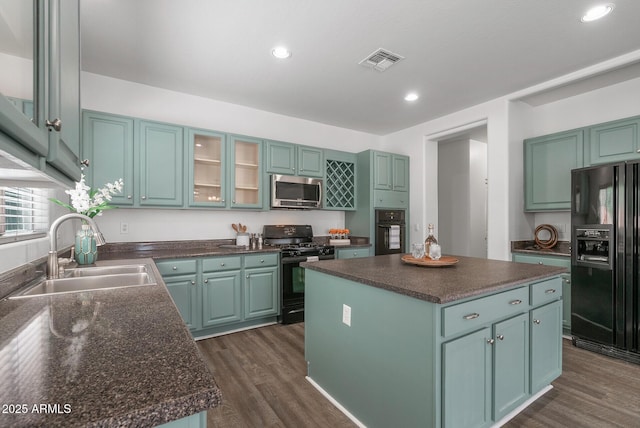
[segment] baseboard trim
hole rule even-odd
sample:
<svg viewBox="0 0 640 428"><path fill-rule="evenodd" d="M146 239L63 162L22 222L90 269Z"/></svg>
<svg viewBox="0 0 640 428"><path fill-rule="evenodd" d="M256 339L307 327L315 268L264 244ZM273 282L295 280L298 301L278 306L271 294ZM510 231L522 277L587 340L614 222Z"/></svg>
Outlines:
<svg viewBox="0 0 640 428"><path fill-rule="evenodd" d="M366 428L366 426L361 422L336 400L319 385L312 379L308 376L305 376L305 379L317 390L339 410L360 428Z"/></svg>

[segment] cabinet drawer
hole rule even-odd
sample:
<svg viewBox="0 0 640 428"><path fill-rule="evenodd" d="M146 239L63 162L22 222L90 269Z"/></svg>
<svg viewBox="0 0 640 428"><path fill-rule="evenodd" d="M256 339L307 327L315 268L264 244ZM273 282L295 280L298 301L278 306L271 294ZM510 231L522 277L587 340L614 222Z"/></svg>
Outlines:
<svg viewBox="0 0 640 428"><path fill-rule="evenodd" d="M156 265L162 276L178 275L189 274L196 274L196 259L177 259L175 260L168 260L156 261Z"/></svg>
<svg viewBox="0 0 640 428"><path fill-rule="evenodd" d="M409 203L409 193L400 191L374 190L374 207L397 208L404 208L408 207Z"/></svg>
<svg viewBox="0 0 640 428"><path fill-rule="evenodd" d="M367 257L370 255L370 248L345 248L343 249L339 249L337 253L337 257L335 258L342 259L358 258Z"/></svg>
<svg viewBox="0 0 640 428"><path fill-rule="evenodd" d="M203 272L211 272L231 270L239 270L241 267L241 256L227 256L225 257L215 257L203 259Z"/></svg>
<svg viewBox="0 0 640 428"><path fill-rule="evenodd" d="M513 261L517 262L533 264L539 264L551 266L555 266L564 267L570 270L571 264L570 257L549 257L534 255L517 254L513 254Z"/></svg>
<svg viewBox="0 0 640 428"><path fill-rule="evenodd" d="M244 264L245 268L251 268L269 266L278 266L278 253L264 253L262 254L257 254L245 255L245 260Z"/></svg>
<svg viewBox="0 0 640 428"><path fill-rule="evenodd" d="M505 316L523 311L528 310L529 287L522 287L516 289L494 295L481 298L456 305L450 306L443 309L443 336L447 336L471 329L483 326Z"/></svg>
<svg viewBox="0 0 640 428"><path fill-rule="evenodd" d="M532 306L536 306L548 302L560 299L562 296L562 281L560 277L555 277L547 280L531 284L530 286L531 292L531 302Z"/></svg>

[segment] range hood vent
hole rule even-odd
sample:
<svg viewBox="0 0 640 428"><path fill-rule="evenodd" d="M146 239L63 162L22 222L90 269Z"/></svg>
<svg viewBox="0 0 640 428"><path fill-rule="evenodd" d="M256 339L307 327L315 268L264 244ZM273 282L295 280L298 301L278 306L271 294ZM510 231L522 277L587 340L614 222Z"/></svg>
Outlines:
<svg viewBox="0 0 640 428"><path fill-rule="evenodd" d="M358 63L368 68L372 68L380 72L386 71L390 67L405 58L402 56L394 53L382 48L379 48L364 59Z"/></svg>

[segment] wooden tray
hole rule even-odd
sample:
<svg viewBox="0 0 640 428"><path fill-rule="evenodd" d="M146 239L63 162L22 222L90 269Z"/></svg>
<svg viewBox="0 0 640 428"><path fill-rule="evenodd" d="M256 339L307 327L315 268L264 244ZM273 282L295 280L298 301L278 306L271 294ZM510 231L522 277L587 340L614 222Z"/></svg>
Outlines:
<svg viewBox="0 0 640 428"><path fill-rule="evenodd" d="M433 267L439 267L448 266L456 264L459 260L457 258L450 256L443 256L438 260L433 260L427 256L423 258L419 259L414 258L411 254L406 254L401 257L402 261L408 264L412 264L420 266Z"/></svg>

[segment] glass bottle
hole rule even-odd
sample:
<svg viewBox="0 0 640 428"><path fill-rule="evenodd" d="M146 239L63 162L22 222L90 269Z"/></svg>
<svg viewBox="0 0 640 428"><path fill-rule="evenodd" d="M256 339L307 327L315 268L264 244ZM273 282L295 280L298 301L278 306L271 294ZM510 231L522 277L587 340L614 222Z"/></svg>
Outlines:
<svg viewBox="0 0 640 428"><path fill-rule="evenodd" d="M434 234L434 225L429 223L428 228L428 235L425 240L425 254L428 255L430 254L430 248L431 244L438 244L438 242Z"/></svg>

